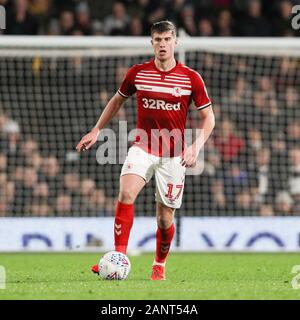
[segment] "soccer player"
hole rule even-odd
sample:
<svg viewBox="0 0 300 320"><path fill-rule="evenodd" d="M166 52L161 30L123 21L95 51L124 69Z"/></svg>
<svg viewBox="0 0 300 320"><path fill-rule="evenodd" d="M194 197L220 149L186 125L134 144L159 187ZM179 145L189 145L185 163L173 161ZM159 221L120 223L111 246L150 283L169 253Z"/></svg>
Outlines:
<svg viewBox="0 0 300 320"><path fill-rule="evenodd" d="M176 31L174 24L168 21L160 21L151 26L151 43L154 50L154 59L131 67L128 71L118 91L107 104L94 128L80 140L76 148L78 152L90 149L95 142L100 131L105 127L131 95L136 94L138 111L137 122L137 133L135 141L130 148L121 172L119 194L115 214L114 236L115 242L115 250L126 254L127 247L134 216L134 202L139 193L150 179L155 174L156 186L156 213L157 221L156 244L156 253L152 268L151 280L165 280L165 268L166 260L175 231L173 222L175 210L181 206L186 168L194 166L201 149L213 130L214 124L214 115L204 82L198 72L175 60L174 52L177 44ZM191 145L187 147L184 141L184 133L187 113L192 100L200 115L201 119L199 124L200 132ZM92 271L98 273L98 265L92 266Z"/></svg>

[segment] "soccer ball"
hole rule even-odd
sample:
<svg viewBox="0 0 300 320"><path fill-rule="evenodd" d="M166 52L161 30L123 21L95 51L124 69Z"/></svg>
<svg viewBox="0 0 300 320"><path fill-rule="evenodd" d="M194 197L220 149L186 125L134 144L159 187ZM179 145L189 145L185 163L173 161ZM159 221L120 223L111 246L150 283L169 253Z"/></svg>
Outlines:
<svg viewBox="0 0 300 320"><path fill-rule="evenodd" d="M125 280L128 276L131 268L131 264L130 261L126 255L122 253L115 251L111 251L107 253L102 257L101 258L99 262L99 276L104 279L107 280Z"/></svg>

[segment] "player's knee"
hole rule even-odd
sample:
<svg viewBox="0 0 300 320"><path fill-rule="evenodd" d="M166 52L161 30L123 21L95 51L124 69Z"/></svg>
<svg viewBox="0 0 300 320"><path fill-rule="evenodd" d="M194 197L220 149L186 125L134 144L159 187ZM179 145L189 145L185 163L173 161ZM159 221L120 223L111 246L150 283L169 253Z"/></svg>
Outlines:
<svg viewBox="0 0 300 320"><path fill-rule="evenodd" d="M123 203L131 204L134 203L135 199L136 199L136 195L134 191L130 189L125 189L127 190L121 190L119 193L119 201Z"/></svg>
<svg viewBox="0 0 300 320"><path fill-rule="evenodd" d="M171 226L173 222L172 218L160 217L157 219L158 225L161 229L167 229Z"/></svg>
<svg viewBox="0 0 300 320"><path fill-rule="evenodd" d="M168 214L166 215L159 215L157 218L157 223L159 227L163 229L167 229L172 225L173 221L173 216L172 214Z"/></svg>
<svg viewBox="0 0 300 320"><path fill-rule="evenodd" d="M174 216L175 210L174 208L168 207L161 203L157 202L157 223L159 227L163 229L167 229L172 225Z"/></svg>

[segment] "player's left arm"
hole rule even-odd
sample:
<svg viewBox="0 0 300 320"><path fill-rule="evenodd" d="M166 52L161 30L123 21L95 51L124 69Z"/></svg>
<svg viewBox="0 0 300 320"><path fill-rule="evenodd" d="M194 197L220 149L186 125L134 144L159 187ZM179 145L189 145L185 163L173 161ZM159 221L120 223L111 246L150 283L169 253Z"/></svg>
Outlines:
<svg viewBox="0 0 300 320"><path fill-rule="evenodd" d="M213 111L211 104L212 103L209 97L205 84L202 78L199 73L193 70L190 74L192 85L192 98L201 118L201 121L197 131L197 136L193 144L186 149L181 163L187 167L192 167L195 165L200 151L209 137L214 127L215 123L215 119Z"/></svg>
<svg viewBox="0 0 300 320"><path fill-rule="evenodd" d="M181 164L187 167L192 167L195 165L200 151L211 134L215 125L215 118L213 110L211 104L210 106L198 111L201 118L199 129L201 130L197 130L197 134L196 138L193 143L193 144L186 148Z"/></svg>

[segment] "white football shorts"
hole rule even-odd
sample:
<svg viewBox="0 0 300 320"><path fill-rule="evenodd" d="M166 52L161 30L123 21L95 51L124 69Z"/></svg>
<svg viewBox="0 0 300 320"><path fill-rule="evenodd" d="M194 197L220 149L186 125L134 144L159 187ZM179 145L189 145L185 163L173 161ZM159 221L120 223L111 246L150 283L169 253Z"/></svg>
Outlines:
<svg viewBox="0 0 300 320"><path fill-rule="evenodd" d="M137 146L133 146L128 150L128 154L121 170L121 176L128 174L135 174L140 176L148 183L155 173L156 187L156 192L155 197L156 201L173 208L180 208L182 201L184 186L186 168L180 164L181 160L181 156L169 158L165 157L159 157L148 153L139 147Z"/></svg>

